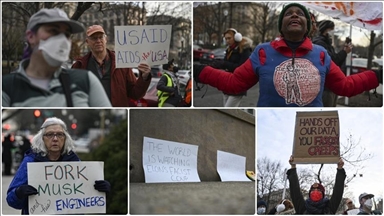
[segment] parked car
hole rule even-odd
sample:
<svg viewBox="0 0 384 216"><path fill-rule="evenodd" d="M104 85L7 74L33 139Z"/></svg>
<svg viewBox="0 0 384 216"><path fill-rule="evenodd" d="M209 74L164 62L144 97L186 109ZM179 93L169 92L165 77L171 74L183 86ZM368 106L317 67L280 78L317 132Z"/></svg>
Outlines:
<svg viewBox="0 0 384 216"><path fill-rule="evenodd" d="M351 74L359 73L367 70L367 67L368 59L364 58L353 58L352 61L352 65ZM372 61L372 65L371 69L379 69L380 66L378 62ZM347 61L346 66L347 68L351 66L349 64Z"/></svg>
<svg viewBox="0 0 384 216"><path fill-rule="evenodd" d="M384 69L383 68L383 59L374 59L373 62L377 63L380 70Z"/></svg>
<svg viewBox="0 0 384 216"><path fill-rule="evenodd" d="M155 65L151 66L151 74L153 78L157 77L161 77L162 75L162 65Z"/></svg>
<svg viewBox="0 0 384 216"><path fill-rule="evenodd" d="M186 84L190 77L190 70L179 70L176 74L176 75L178 79L180 84L186 85Z"/></svg>
<svg viewBox="0 0 384 216"><path fill-rule="evenodd" d="M79 138L75 140L74 141L75 148L76 147L88 148L90 142L89 138L85 137L80 137L82 138Z"/></svg>
<svg viewBox="0 0 384 216"><path fill-rule="evenodd" d="M200 59L200 63L203 64L209 64L213 62L215 60L223 60L225 56L226 50L226 48L217 48L219 49L215 49L209 52L203 53L201 58Z"/></svg>
<svg viewBox="0 0 384 216"><path fill-rule="evenodd" d="M160 78L157 78L153 77L150 84L144 97L138 100L129 99L129 106L132 107L156 107L158 106L157 87L157 83L159 82Z"/></svg>
<svg viewBox="0 0 384 216"><path fill-rule="evenodd" d="M201 46L194 44L193 47L193 60L198 61L200 61L198 60L202 57L203 53L209 52L210 50L202 48Z"/></svg>

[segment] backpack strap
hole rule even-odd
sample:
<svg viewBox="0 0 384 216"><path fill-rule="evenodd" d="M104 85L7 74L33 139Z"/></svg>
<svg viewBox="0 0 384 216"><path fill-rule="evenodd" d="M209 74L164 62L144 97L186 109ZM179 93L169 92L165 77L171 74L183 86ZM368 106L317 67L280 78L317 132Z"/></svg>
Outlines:
<svg viewBox="0 0 384 216"><path fill-rule="evenodd" d="M59 76L59 79L61 83L66 100L68 108L69 107L73 107L73 103L70 89L71 83L71 81L68 72L64 69L63 68Z"/></svg>

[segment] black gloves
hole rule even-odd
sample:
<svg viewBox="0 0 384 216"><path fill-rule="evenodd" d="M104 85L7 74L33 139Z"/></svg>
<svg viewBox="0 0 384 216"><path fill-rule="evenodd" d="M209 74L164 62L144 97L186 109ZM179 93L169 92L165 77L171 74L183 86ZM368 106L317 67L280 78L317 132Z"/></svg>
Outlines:
<svg viewBox="0 0 384 216"><path fill-rule="evenodd" d="M38 194L38 193L37 189L30 185L22 185L18 187L15 192L17 197L20 199L23 199L29 197L27 196Z"/></svg>
<svg viewBox="0 0 384 216"><path fill-rule="evenodd" d="M215 60L209 65L212 67L216 69L225 69L225 62L222 60Z"/></svg>
<svg viewBox="0 0 384 216"><path fill-rule="evenodd" d="M94 188L100 192L106 192L106 193L110 192L111 188L111 186L109 182L105 180L96 180L94 186Z"/></svg>
<svg viewBox="0 0 384 216"><path fill-rule="evenodd" d="M373 70L375 73L379 83L382 84L383 84L383 69L378 69L380 70Z"/></svg>
<svg viewBox="0 0 384 216"><path fill-rule="evenodd" d="M201 72L204 68L207 65L197 64L193 64L193 77L196 82L199 82L199 76Z"/></svg>

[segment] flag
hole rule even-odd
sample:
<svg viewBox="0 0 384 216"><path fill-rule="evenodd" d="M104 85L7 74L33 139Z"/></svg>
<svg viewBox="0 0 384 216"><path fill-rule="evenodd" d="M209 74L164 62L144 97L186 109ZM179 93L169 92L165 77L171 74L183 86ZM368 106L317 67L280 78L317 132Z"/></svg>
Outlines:
<svg viewBox="0 0 384 216"><path fill-rule="evenodd" d="M302 4L310 9L314 10L329 16L335 19L351 24L351 25L369 30L382 30L383 26L382 16L383 6L383 2L302 2Z"/></svg>

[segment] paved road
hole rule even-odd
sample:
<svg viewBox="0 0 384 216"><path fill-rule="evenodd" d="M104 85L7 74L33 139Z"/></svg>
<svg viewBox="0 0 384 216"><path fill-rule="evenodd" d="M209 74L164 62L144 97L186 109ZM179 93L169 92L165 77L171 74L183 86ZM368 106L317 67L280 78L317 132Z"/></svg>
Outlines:
<svg viewBox="0 0 384 216"><path fill-rule="evenodd" d="M223 96L222 92L213 87L206 85L199 91L196 90L196 84L194 83L193 99L193 103L194 107L223 107ZM240 107L255 107L257 106L257 102L259 95L259 85L257 84L247 91L247 96L243 97L243 98L240 104ZM199 86L203 85L200 82ZM201 97L204 95L203 99Z"/></svg>
<svg viewBox="0 0 384 216"><path fill-rule="evenodd" d="M8 176L2 175L1 181L2 185L1 191L2 195L1 199L2 201L1 211L2 215L19 215L21 214L21 210L18 210L8 206L7 202L6 201L6 195L9 185L13 178L13 176Z"/></svg>

